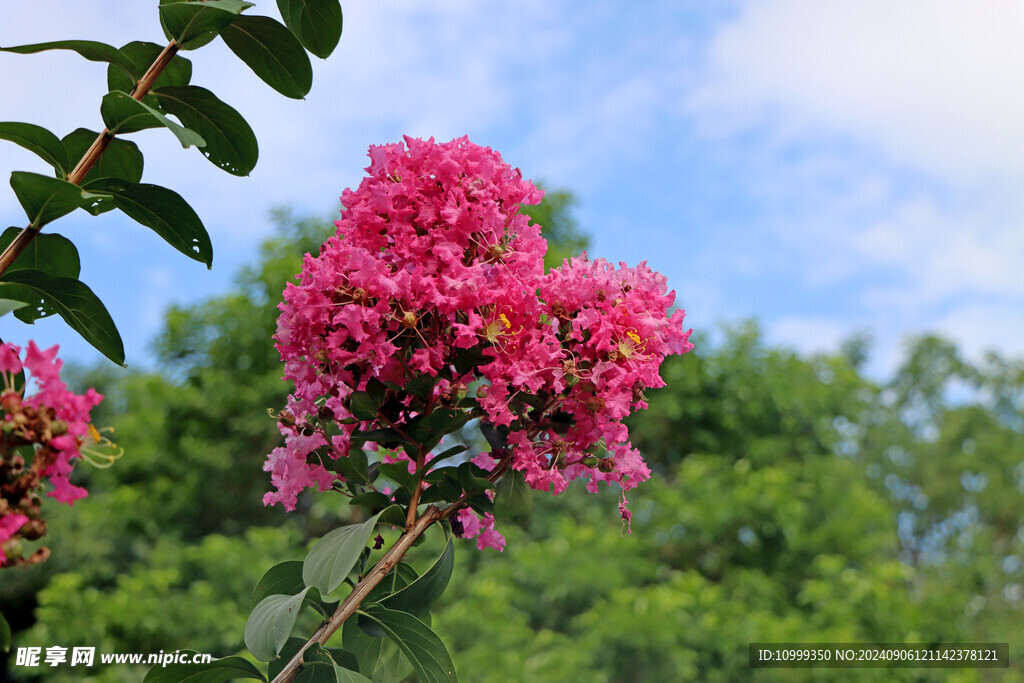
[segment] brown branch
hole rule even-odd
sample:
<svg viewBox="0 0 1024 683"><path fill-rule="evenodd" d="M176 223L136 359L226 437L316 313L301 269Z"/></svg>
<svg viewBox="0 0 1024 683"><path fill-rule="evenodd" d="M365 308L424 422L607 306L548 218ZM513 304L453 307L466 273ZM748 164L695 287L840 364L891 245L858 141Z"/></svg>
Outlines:
<svg viewBox="0 0 1024 683"><path fill-rule="evenodd" d="M273 683L287 683L295 679L303 662L302 656L306 649L314 643L324 644L358 608L363 600L385 577L402 558L418 537L432 524L442 518L443 512L435 506L430 506L411 528L407 530L385 554L369 574L365 576L339 606L335 613L317 629L314 634L274 679Z"/></svg>
<svg viewBox="0 0 1024 683"><path fill-rule="evenodd" d="M157 57L137 83L130 96L134 99L141 100L148 94L153 84L171 61L178 50L178 45L172 40ZM68 182L79 185L98 160L114 136L108 129L104 128L67 177ZM4 273L24 250L39 232L40 228L31 224L21 230L0 256L0 276Z"/></svg>
<svg viewBox="0 0 1024 683"><path fill-rule="evenodd" d="M323 623L301 649L286 665L272 683L289 683L295 679L303 663L302 656L305 650L314 643L324 644L358 608L365 597L377 586L402 558L418 537L430 526L437 521L448 518L464 505L468 496L464 495L443 510L431 505L385 554L369 574L365 576L339 606L329 620ZM507 452L487 477L493 483L508 469L511 459Z"/></svg>

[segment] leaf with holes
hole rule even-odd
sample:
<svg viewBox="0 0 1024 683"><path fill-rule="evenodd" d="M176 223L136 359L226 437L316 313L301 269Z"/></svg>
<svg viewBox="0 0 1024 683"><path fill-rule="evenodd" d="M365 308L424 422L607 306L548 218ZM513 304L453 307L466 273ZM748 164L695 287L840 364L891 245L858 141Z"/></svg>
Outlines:
<svg viewBox="0 0 1024 683"><path fill-rule="evenodd" d="M339 587L354 567L374 530L381 512L360 524L350 525L333 530L316 542L304 560L303 571L303 581L308 586L315 586L323 594L329 594Z"/></svg>
<svg viewBox="0 0 1024 683"><path fill-rule="evenodd" d="M0 139L7 140L16 144L34 153L52 166L61 178L66 178L70 168L68 156L60 140L55 135L45 128L33 124L13 122L0 122Z"/></svg>
<svg viewBox="0 0 1024 683"><path fill-rule="evenodd" d="M81 185L85 186L92 182L101 178L115 178L131 182L139 182L142 178L144 161L142 153L134 142L118 138L111 138L99 158L83 178ZM81 159L97 138L99 134L84 128L79 128L63 138L62 143L70 159ZM110 197L96 194L82 208L94 216L116 209Z"/></svg>
<svg viewBox="0 0 1024 683"><path fill-rule="evenodd" d="M253 679L263 681L267 680L259 670L250 662L238 656L219 658L203 664L171 664L153 667L145 676L142 683L220 683L240 679ZM199 654L192 651L186 650L181 653Z"/></svg>
<svg viewBox="0 0 1024 683"><path fill-rule="evenodd" d="M0 298L28 302L30 306L41 300L51 307L77 332L94 347L115 363L124 365L124 349L122 340L112 319L100 300L86 285L77 279L61 277L51 277L37 270L18 270L5 272L0 280ZM15 315L31 309L26 307L15 311Z"/></svg>
<svg viewBox="0 0 1024 683"><path fill-rule="evenodd" d="M311 589L307 587L296 595L272 595L263 599L250 614L245 627L244 639L247 649L260 661L270 661L276 658L287 641L294 626L306 594Z"/></svg>
<svg viewBox="0 0 1024 683"><path fill-rule="evenodd" d="M235 55L239 57L259 78L286 97L301 99L309 92L312 84L312 68L306 52L291 31L270 17L241 15L219 35Z"/></svg>
<svg viewBox="0 0 1024 683"><path fill-rule="evenodd" d="M211 41L243 11L254 5L240 0L160 0L159 12L161 25L167 38L176 42L182 50L192 50L203 46Z"/></svg>
<svg viewBox="0 0 1024 683"><path fill-rule="evenodd" d="M255 134L242 116L234 109L219 99L210 91L197 86L173 86L152 91L167 112L176 116L190 129L197 131L204 138L205 144L200 151L216 166L236 176L247 176L258 161L258 145Z"/></svg>
<svg viewBox="0 0 1024 683"><path fill-rule="evenodd" d="M285 24L296 36L303 46L311 53L325 60L333 51L339 42L343 29L343 17L341 5L337 0L278 0L277 4Z"/></svg>
<svg viewBox="0 0 1024 683"><path fill-rule="evenodd" d="M4 48L0 48L0 51L12 52L19 54L32 54L49 50L67 50L74 51L89 61L104 62L116 65L128 75L133 77L137 76L134 63L128 57L112 46L101 42L86 40L64 40Z"/></svg>
<svg viewBox="0 0 1024 683"><path fill-rule="evenodd" d="M78 278L80 271L80 259L76 248L70 240L56 233L40 233L31 241L8 268L7 272L29 269L41 271L52 277ZM21 229L11 226L0 235L0 254L13 241Z"/></svg>
<svg viewBox="0 0 1024 683"><path fill-rule="evenodd" d="M52 221L86 205L91 196L80 187L64 180L38 174L16 171L11 174L10 184L27 215L31 226L37 229Z"/></svg>
<svg viewBox="0 0 1024 683"><path fill-rule="evenodd" d="M143 102L131 98L127 93L116 91L105 95L101 104L101 118L111 134L122 134L162 126L167 127L178 139L184 148L191 146L203 147L207 143L199 133L188 129L169 119L156 109Z"/></svg>
<svg viewBox="0 0 1024 683"><path fill-rule="evenodd" d="M152 184L130 183L113 179L102 179L89 184L88 190L109 196L117 208L139 223L150 228L181 253L210 267L212 266L212 246L209 235L197 214L180 195L169 189Z"/></svg>

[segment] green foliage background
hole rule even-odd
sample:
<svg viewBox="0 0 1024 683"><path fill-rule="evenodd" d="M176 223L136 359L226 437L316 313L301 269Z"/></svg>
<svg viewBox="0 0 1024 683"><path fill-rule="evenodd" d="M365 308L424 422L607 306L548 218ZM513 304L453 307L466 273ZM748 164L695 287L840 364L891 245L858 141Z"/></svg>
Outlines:
<svg viewBox="0 0 1024 683"><path fill-rule="evenodd" d="M718 343L696 334L696 350L663 366L667 387L652 393L650 410L631 419L631 433L657 472L632 495L632 535L621 530L613 492L593 496L575 487L557 500L541 495L526 529L504 526L509 545L502 555L459 543L454 577L434 621L465 681L872 680L1024 681L1024 433L1024 364L995 356L970 364L947 342L930 336L909 341L901 367L889 383L872 382L860 371L869 346L863 338L851 338L838 355L806 357L765 345L754 322L723 328ZM286 559L300 559L313 540L350 517L346 505L325 495L303 498L298 512L288 515L260 503L269 482L261 463L279 438L266 409L282 407L287 390L271 340L282 288L333 227L330 222L277 212L278 233L264 244L259 263L239 273L233 291L200 304L170 310L156 346L161 372L127 374L105 366L75 371L74 383L95 386L108 397L95 414L97 424L112 424L127 456L107 471L79 469L92 494L69 510L51 504L51 560L40 567L2 573L0 606L15 628L15 646L88 645L100 652L154 652L188 648L223 656L240 652L250 590L268 567ZM746 646L750 642L1010 642L1012 670L749 670ZM553 245L551 265L587 246L570 213L572 195L554 191L534 216ZM145 670L111 665L69 675L69 667L31 670L47 680L140 681ZM0 668L2 680L30 680L28 668ZM436 539L415 550L425 559Z"/></svg>

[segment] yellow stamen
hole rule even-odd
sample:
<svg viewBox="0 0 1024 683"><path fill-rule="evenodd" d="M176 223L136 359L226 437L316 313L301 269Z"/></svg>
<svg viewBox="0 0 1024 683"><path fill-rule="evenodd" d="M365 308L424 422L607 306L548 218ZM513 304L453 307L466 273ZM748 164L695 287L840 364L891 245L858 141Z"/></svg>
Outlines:
<svg viewBox="0 0 1024 683"><path fill-rule="evenodd" d="M511 323L505 314L499 314L499 318L506 330L511 328Z"/></svg>
<svg viewBox="0 0 1024 683"><path fill-rule="evenodd" d="M631 330L626 332L627 336L637 344L641 344L641 338L636 332Z"/></svg>

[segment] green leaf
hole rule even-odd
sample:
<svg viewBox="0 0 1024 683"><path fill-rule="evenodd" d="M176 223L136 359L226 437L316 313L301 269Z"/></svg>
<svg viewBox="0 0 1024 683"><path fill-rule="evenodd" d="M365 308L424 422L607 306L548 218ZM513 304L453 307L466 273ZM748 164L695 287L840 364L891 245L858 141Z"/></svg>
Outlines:
<svg viewBox="0 0 1024 683"><path fill-rule="evenodd" d="M21 308L28 306L26 302L17 301L5 299L0 299L0 317L2 317Z"/></svg>
<svg viewBox="0 0 1024 683"><path fill-rule="evenodd" d="M372 510L376 509L381 510L390 506L392 502L390 498L382 493L374 491L369 491L353 497L350 501L350 505L354 505L368 510Z"/></svg>
<svg viewBox="0 0 1024 683"><path fill-rule="evenodd" d="M112 138L99 158L83 179L83 185L100 178L116 178L130 182L138 182L142 179L144 161L142 153L134 142L118 138ZM79 128L64 137L61 141L69 159L78 160L82 157L100 134L84 128Z"/></svg>
<svg viewBox="0 0 1024 683"><path fill-rule="evenodd" d="M303 561L299 560L293 560L280 563L269 569L257 583L251 595L250 602L250 612L263 600L270 595L280 594L291 595L296 594L305 587L302 576Z"/></svg>
<svg viewBox="0 0 1024 683"><path fill-rule="evenodd" d="M311 53L322 59L326 59L333 51L339 42L343 28L342 8L338 0L278 0L278 6L285 24L296 36L303 46Z"/></svg>
<svg viewBox="0 0 1024 683"><path fill-rule="evenodd" d="M101 105L101 115L104 123L111 134L126 133L162 126L167 127L178 139L184 148L191 146L204 147L207 143L201 135L180 125L169 119L156 109L145 103L131 98L126 92L114 91L104 96Z"/></svg>
<svg viewBox="0 0 1024 683"><path fill-rule="evenodd" d="M259 78L286 97L301 99L309 92L312 84L312 68L306 52L291 31L272 18L261 16L243 16L239 17L221 32L220 36L235 55L248 65Z"/></svg>
<svg viewBox="0 0 1024 683"><path fill-rule="evenodd" d="M380 404L368 391L354 391L350 396L349 408L354 417L362 421L367 421L374 420L377 416Z"/></svg>
<svg viewBox="0 0 1024 683"><path fill-rule="evenodd" d="M350 525L333 530L316 542L304 560L303 571L303 579L306 586L314 586L323 594L329 594L338 588L354 567L373 532L380 513L361 524Z"/></svg>
<svg viewBox="0 0 1024 683"><path fill-rule="evenodd" d="M197 86L169 86L152 91L163 109L176 116L190 129L198 132L205 141L200 150L210 161L223 170L238 176L247 176L257 163L259 153L256 137L249 125L237 111L219 99L210 91Z"/></svg>
<svg viewBox="0 0 1024 683"><path fill-rule="evenodd" d="M428 462L427 467L431 468L442 461L468 450L466 445L458 445L447 449L433 458Z"/></svg>
<svg viewBox="0 0 1024 683"><path fill-rule="evenodd" d="M348 682L361 683L373 683L370 679L353 670L359 666L353 654L337 648L325 648L317 643L312 643L305 651L303 655L304 664L296 681L307 681L313 683L323 681L327 683L344 683Z"/></svg>
<svg viewBox="0 0 1024 683"><path fill-rule="evenodd" d="M10 652L10 647L12 635L11 629L3 614L0 612L0 652Z"/></svg>
<svg viewBox="0 0 1024 683"><path fill-rule="evenodd" d="M14 143L34 153L52 166L61 178L66 178L70 170L70 166L68 156L61 142L55 135L45 128L33 124L13 122L0 122L0 138Z"/></svg>
<svg viewBox="0 0 1024 683"><path fill-rule="evenodd" d="M378 469L382 475L390 479L411 492L416 485L416 477L408 471L409 461L400 461L393 463L379 463Z"/></svg>
<svg viewBox="0 0 1024 683"><path fill-rule="evenodd" d="M443 593L451 577L454 564L454 549L451 537L449 537L444 550L432 567L410 584L398 591L378 601L380 605L389 609L403 611L422 619L428 615L432 605Z"/></svg>
<svg viewBox="0 0 1024 683"><path fill-rule="evenodd" d="M204 664L170 664L166 666L154 666L145 676L144 683L219 683L239 679L253 679L263 681L267 680L259 670L250 662L241 657L233 656L215 660Z"/></svg>
<svg viewBox="0 0 1024 683"><path fill-rule="evenodd" d="M0 298L24 301L32 305L40 299L55 310L69 325L94 347L115 363L123 365L124 361L123 343L112 319L100 300L86 285L77 279L61 277L51 277L42 272L34 270L18 270L4 273L0 285Z"/></svg>
<svg viewBox="0 0 1024 683"><path fill-rule="evenodd" d="M56 233L39 233L28 245L9 267L6 272L29 269L41 271L52 277L78 278L80 271L80 259L76 248L70 240ZM22 229L11 226L0 235L0 254L10 244Z"/></svg>
<svg viewBox="0 0 1024 683"><path fill-rule="evenodd" d="M517 470L511 470L503 475L498 484L494 499L495 517L499 519L508 519L514 521L522 521L530 516L533 500L530 487L526 482L523 474Z"/></svg>
<svg viewBox="0 0 1024 683"><path fill-rule="evenodd" d="M272 595L263 599L250 614L245 627L244 638L246 646L256 659L268 662L276 658L290 635L307 592L312 587L308 587L294 595Z"/></svg>
<svg viewBox="0 0 1024 683"><path fill-rule="evenodd" d="M392 429L376 429L363 432L354 432L350 437L353 442L360 442L371 441L387 448L392 448L397 447L403 443L408 444L410 442Z"/></svg>
<svg viewBox="0 0 1024 683"><path fill-rule="evenodd" d="M408 613L387 609L376 603L365 604L359 613L379 624L385 632L398 646L412 664L422 683L438 683L447 682L458 683L454 665L446 648L440 638L424 623Z"/></svg>
<svg viewBox="0 0 1024 683"><path fill-rule="evenodd" d="M243 11L254 5L240 0L160 0L159 12L161 25L167 38L176 42L182 50L191 50L201 47L214 39L218 33L226 27Z"/></svg>
<svg viewBox="0 0 1024 683"><path fill-rule="evenodd" d="M12 52L19 54L31 54L54 49L74 51L89 61L102 62L113 64L123 69L125 73L133 77L137 76L134 63L124 54L112 46L101 42L86 40L66 40L4 48L0 48L0 51Z"/></svg>
<svg viewBox="0 0 1024 683"><path fill-rule="evenodd" d="M136 68L135 72L140 75L145 73L166 48L154 43L138 41L133 41L121 47L120 51L132 60ZM186 58L176 54L164 68L150 88L189 84L192 73L192 62ZM107 82L109 91L122 91L130 93L134 90L137 80L129 77L120 70L108 67Z"/></svg>
<svg viewBox="0 0 1024 683"><path fill-rule="evenodd" d="M394 643L387 639L369 635L357 625L357 619L351 618L345 622L342 633L342 641L346 650L353 653L358 663L358 671L378 683L399 683L407 678L413 670L411 664Z"/></svg>
<svg viewBox="0 0 1024 683"><path fill-rule="evenodd" d="M28 172L14 171L11 175L10 184L27 215L31 226L37 229L52 221L65 215L86 204L89 196L82 188L65 180Z"/></svg>
<svg viewBox="0 0 1024 683"><path fill-rule="evenodd" d="M110 196L115 206L134 220L151 229L182 254L211 267L213 254L210 238L198 215L181 196L172 190L155 185L130 183L113 179L102 179L89 184L88 190L105 193Z"/></svg>

